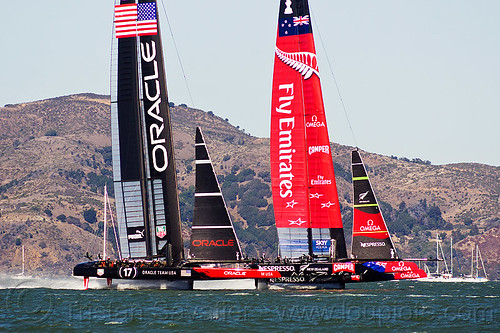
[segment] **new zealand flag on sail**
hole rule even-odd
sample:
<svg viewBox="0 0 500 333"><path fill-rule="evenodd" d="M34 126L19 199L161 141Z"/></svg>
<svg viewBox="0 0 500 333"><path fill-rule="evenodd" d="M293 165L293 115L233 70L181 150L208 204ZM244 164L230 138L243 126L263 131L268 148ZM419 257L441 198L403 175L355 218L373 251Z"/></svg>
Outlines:
<svg viewBox="0 0 500 333"><path fill-rule="evenodd" d="M306 0L282 0L281 2L278 25L280 37L287 36L291 36L310 33L312 32L311 24L311 20L309 12L308 4Z"/></svg>

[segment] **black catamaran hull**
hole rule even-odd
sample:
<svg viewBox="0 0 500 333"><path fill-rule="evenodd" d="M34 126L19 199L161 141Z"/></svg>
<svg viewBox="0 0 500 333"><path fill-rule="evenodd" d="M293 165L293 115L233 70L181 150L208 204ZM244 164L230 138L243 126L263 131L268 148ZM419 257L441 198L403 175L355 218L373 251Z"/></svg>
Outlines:
<svg viewBox="0 0 500 333"><path fill-rule="evenodd" d="M345 283L370 282L421 278L426 276L425 272L419 269L413 262L403 261L393 261L323 262L288 262L272 263L268 262L256 263L239 263L246 268L224 267L200 266L195 263L187 263L183 266L154 266L154 264L147 264L137 263L133 265L125 264L116 265L115 262L96 261L78 264L74 269L74 276L83 276L86 280L84 287L88 287L88 277L107 279L109 286L114 279L126 284L143 281L142 288L149 287L148 282L156 281L160 283L175 282L184 282L180 289L193 289L194 284L198 281L218 281L222 287L213 284L209 289L266 289L269 285L273 286L294 289L306 288L331 289L345 289ZM223 283L230 280L234 283L229 287ZM167 288L171 288L170 284Z"/></svg>
<svg viewBox="0 0 500 333"><path fill-rule="evenodd" d="M159 287L165 289L196 289L197 284L201 286L201 289L245 289L266 288L270 278L279 278L280 274L276 271L271 271L264 268L213 267L189 266L155 266L139 264L135 265L115 265L115 262L97 261L78 264L74 269L73 276L80 276L84 278L84 289L87 289L89 285L89 277L97 278L107 282L107 287L114 287L114 285L131 286L135 288L152 288ZM200 285L204 282L209 284Z"/></svg>

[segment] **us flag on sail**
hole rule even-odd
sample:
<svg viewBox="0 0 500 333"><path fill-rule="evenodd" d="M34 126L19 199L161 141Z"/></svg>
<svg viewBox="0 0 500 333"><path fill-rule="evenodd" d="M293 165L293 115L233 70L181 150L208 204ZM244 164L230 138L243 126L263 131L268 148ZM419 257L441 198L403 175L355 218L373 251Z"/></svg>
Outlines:
<svg viewBox="0 0 500 333"><path fill-rule="evenodd" d="M116 38L121 38L151 35L157 35L157 19L156 4L152 1L147 3L116 5L115 8L115 32Z"/></svg>

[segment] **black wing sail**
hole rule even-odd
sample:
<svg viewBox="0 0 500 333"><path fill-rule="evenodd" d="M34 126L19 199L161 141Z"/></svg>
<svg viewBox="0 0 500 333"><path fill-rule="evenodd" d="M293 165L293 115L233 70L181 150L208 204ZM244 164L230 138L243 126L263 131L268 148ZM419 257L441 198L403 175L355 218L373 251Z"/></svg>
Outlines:
<svg viewBox="0 0 500 333"><path fill-rule="evenodd" d="M122 0L115 3L115 34L113 54L111 110L112 126L113 166L117 212L122 256L133 258L148 258L166 255L174 262L179 262L183 257L183 250L177 189L176 170L174 161L172 132L168 105L162 46L156 4L155 0Z"/></svg>
<svg viewBox="0 0 500 333"><path fill-rule="evenodd" d="M192 231L190 247L190 254L192 258L197 260L220 261L233 261L241 259L241 249L237 238L219 186L213 166L200 128L196 128L195 148L196 154L196 167L195 198Z"/></svg>
<svg viewBox="0 0 500 333"><path fill-rule="evenodd" d="M352 151L352 169L354 196L353 227L352 254L353 258L362 259L397 259L395 249L382 215L365 168L358 150Z"/></svg>

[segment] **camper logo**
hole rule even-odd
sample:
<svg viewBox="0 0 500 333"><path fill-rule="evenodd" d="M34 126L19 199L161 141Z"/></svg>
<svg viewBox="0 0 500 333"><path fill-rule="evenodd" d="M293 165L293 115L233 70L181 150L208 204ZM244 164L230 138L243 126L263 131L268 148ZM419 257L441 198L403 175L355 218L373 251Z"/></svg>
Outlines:
<svg viewBox="0 0 500 333"><path fill-rule="evenodd" d="M330 152L330 146L328 145L324 145L320 146L310 146L308 147L308 151L309 155L311 155L317 153L322 153L329 154Z"/></svg>
<svg viewBox="0 0 500 333"><path fill-rule="evenodd" d="M163 239L166 235L166 226L157 226L156 229L156 236L161 239Z"/></svg>

